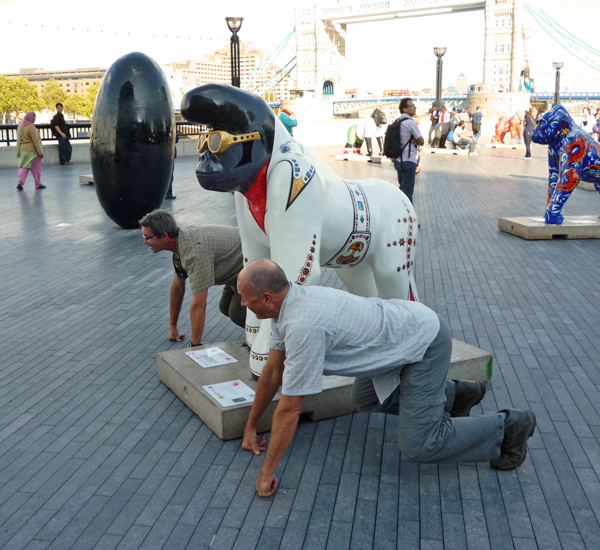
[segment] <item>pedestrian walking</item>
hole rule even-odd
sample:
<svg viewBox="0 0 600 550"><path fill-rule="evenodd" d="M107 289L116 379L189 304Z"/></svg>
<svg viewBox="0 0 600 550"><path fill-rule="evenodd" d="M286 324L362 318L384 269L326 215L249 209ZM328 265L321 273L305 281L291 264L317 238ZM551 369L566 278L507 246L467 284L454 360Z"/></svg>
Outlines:
<svg viewBox="0 0 600 550"><path fill-rule="evenodd" d="M30 170L34 179L36 189L43 189L47 187L41 183L41 162L44 156L38 131L34 124L36 116L33 112L27 112L23 120L17 129L17 138L16 155L19 159L18 166L18 179L17 190L21 192Z"/></svg>

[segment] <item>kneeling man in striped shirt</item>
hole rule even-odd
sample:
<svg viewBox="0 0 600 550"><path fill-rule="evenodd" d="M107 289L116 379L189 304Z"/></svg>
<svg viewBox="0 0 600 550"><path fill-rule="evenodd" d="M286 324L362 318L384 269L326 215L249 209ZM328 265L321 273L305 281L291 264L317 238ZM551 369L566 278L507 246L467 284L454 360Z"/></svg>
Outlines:
<svg viewBox="0 0 600 550"><path fill-rule="evenodd" d="M393 413L399 417L399 450L410 460L428 463L489 461L492 467L502 470L515 469L525 460L528 440L535 430L535 415L530 411L509 409L470 418L470 409L482 400L486 386L480 382L447 380L453 340L448 325L432 310L417 302L360 297L332 288L291 285L280 266L269 260L259 260L250 264L239 273L237 285L243 303L261 319L273 318L269 355L258 384L254 401L244 432L242 447L258 455L267 450L256 487L257 493L263 497L271 496L276 490L278 481L274 476L277 465L292 440L300 416L303 396L321 393L323 374L355 377L351 396L360 411ZM264 437L258 440L255 426L280 387L282 395L274 415L268 449Z"/></svg>

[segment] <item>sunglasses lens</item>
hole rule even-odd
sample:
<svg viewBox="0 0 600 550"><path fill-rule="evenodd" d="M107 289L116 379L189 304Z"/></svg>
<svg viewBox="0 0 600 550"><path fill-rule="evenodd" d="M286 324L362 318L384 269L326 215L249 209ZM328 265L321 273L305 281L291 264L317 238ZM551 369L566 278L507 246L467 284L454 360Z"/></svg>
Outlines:
<svg viewBox="0 0 600 550"><path fill-rule="evenodd" d="M222 139L220 133L214 133L209 135L208 140L208 146L209 150L215 153L218 151L221 144Z"/></svg>

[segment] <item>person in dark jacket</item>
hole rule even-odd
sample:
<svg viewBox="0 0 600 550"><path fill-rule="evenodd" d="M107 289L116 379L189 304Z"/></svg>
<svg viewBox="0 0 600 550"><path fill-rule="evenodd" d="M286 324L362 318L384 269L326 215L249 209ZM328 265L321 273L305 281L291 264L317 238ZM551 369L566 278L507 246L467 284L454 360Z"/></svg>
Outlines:
<svg viewBox="0 0 600 550"><path fill-rule="evenodd" d="M525 122L523 132L524 140L526 148L526 153L524 159L531 159L531 151L532 135L535 128L535 122L532 116L532 113L529 109L525 114Z"/></svg>
<svg viewBox="0 0 600 550"><path fill-rule="evenodd" d="M70 143L70 133L63 115L63 107L62 103L57 103L56 108L57 112L51 122L51 127L53 135L58 138L59 152L60 165L72 165L71 159L72 151L72 147Z"/></svg>

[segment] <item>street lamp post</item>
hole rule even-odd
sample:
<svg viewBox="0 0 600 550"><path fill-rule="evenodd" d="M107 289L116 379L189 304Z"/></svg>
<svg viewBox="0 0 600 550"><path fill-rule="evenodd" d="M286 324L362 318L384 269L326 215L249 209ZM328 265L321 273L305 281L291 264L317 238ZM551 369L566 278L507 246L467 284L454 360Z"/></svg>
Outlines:
<svg viewBox="0 0 600 550"><path fill-rule="evenodd" d="M243 18L239 17L225 17L228 27L232 34L230 42L231 44L231 85L240 88L240 63L239 40L238 32L242 26Z"/></svg>
<svg viewBox="0 0 600 550"><path fill-rule="evenodd" d="M442 92L442 58L446 51L446 47L434 47L434 52L437 57L437 65L436 88L436 102L440 103Z"/></svg>
<svg viewBox="0 0 600 550"><path fill-rule="evenodd" d="M556 71L555 86L554 102L554 106L558 105L559 103L560 76L560 71L564 65L564 62L553 62L553 66Z"/></svg>

